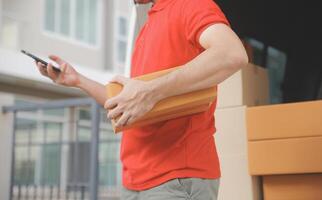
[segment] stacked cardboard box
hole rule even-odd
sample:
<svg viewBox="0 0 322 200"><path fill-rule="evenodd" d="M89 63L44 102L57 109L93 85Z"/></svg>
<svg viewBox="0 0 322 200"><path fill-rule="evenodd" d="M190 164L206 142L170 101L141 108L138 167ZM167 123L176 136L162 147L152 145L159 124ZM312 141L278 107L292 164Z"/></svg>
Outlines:
<svg viewBox="0 0 322 200"><path fill-rule="evenodd" d="M297 103L256 107L247 109L247 124L249 156L249 170L251 175L272 175L270 176L265 176L263 180L265 200L278 199L293 199L287 197L290 185L296 185L300 179L307 180L316 180L321 178L322 174L322 157L319 152L322 152L322 101L315 101L313 102ZM311 189L317 186L314 181L302 181L294 193L299 194L306 194L310 193L310 198L299 197L295 199L321 199L321 192ZM277 176L284 174L300 174L302 175L284 176Z"/></svg>
<svg viewBox="0 0 322 200"><path fill-rule="evenodd" d="M218 87L218 99L217 108L233 107L247 105L245 106L250 106L267 105L269 102L269 83L268 74L267 70L263 68L250 63L245 67L241 70L237 72L222 83Z"/></svg>
<svg viewBox="0 0 322 200"><path fill-rule="evenodd" d="M300 174L302 175L287 175L265 176L263 177L264 199L267 200L322 200L322 174L304 174L306 175Z"/></svg>
<svg viewBox="0 0 322 200"><path fill-rule="evenodd" d="M221 166L222 175L219 193L219 200L235 199L242 200L257 200L261 199L260 179L256 176L250 176L248 172L247 143L246 118L246 110L247 106L262 105L267 104L269 100L268 76L266 69L250 64L238 72L218 86L218 103L215 115L217 132L215 138L218 150Z"/></svg>

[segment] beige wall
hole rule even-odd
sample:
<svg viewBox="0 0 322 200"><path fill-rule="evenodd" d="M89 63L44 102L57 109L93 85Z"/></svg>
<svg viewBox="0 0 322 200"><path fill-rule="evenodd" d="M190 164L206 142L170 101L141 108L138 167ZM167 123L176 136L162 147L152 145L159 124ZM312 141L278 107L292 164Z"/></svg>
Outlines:
<svg viewBox="0 0 322 200"><path fill-rule="evenodd" d="M119 0L115 2L116 4L116 9L120 12L125 13L129 13L131 11L130 7L131 3L130 5L130 0Z"/></svg>
<svg viewBox="0 0 322 200"><path fill-rule="evenodd" d="M245 200L262 200L260 187L259 178L254 176L250 176L248 170L247 134L245 116L246 106L233 106L235 107L218 108L215 113L215 119L217 131L215 135L215 139L220 161L222 176L221 176L218 200L228 200L232 199Z"/></svg>
<svg viewBox="0 0 322 200"><path fill-rule="evenodd" d="M14 0L3 0L3 8L7 14L19 21L19 46L18 48L30 50L30 51L40 55L47 55L51 53L60 55L64 58L73 63L98 69L103 69L106 64L111 64L106 57L112 52L111 45L107 45L110 41L102 39L105 37L110 37L109 31L105 29L106 26L111 28L110 24L112 19L110 14L111 7L108 6L110 1L102 0L100 8L102 13L101 20L99 20L100 33L102 41L97 47L90 47L83 45L72 43L67 40L62 40L62 39L50 36L43 31L44 9L44 0L30 0L26 1Z"/></svg>
<svg viewBox="0 0 322 200"><path fill-rule="evenodd" d="M102 0L104 3L103 20L102 20L104 25L102 29L104 29L103 32L102 43L104 44L103 49L104 53L103 57L105 65L104 66L105 69L112 70L113 68L113 51L114 53L113 46L113 36L114 18L115 10L113 9L115 1L109 0Z"/></svg>
<svg viewBox="0 0 322 200"><path fill-rule="evenodd" d="M11 150L12 144L11 146L12 138L12 129L13 115L9 113L4 115L1 111L0 113L0 158L1 162L0 169L0 199L3 200L9 199L10 174L11 162ZM0 93L0 108L5 105L8 106L8 105L12 105L14 101L13 95L8 94Z"/></svg>

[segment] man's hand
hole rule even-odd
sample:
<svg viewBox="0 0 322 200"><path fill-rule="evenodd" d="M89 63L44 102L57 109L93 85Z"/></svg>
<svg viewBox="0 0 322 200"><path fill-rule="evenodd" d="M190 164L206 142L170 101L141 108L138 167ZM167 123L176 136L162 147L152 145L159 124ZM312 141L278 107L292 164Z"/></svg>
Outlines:
<svg viewBox="0 0 322 200"><path fill-rule="evenodd" d="M53 55L52 55L48 57L53 61L59 65L61 72L59 73L55 72L51 64L48 64L47 68L46 68L40 63L36 63L39 70L41 74L49 78L54 82L58 84L70 87L76 87L84 91L90 96L94 98L100 105L104 105L104 103L106 100L105 90L105 86L84 76L76 71L71 65L57 56Z"/></svg>
<svg viewBox="0 0 322 200"><path fill-rule="evenodd" d="M159 95L156 95L151 84L148 82L130 79L122 76L117 76L110 81L115 82L123 85L123 88L119 95L109 99L105 102L104 107L106 109L113 109L108 112L107 118L114 119L121 116L116 124L117 127L121 127L126 125L131 124L153 108L153 107L160 99Z"/></svg>
<svg viewBox="0 0 322 200"><path fill-rule="evenodd" d="M61 85L72 87L76 87L80 82L80 76L74 68L69 64L57 56L53 55L52 55L48 57L53 61L58 64L61 71L60 73L55 72L53 69L52 64L49 63L47 67L46 68L40 63L36 63L39 70L41 74L47 77L48 77L54 82Z"/></svg>

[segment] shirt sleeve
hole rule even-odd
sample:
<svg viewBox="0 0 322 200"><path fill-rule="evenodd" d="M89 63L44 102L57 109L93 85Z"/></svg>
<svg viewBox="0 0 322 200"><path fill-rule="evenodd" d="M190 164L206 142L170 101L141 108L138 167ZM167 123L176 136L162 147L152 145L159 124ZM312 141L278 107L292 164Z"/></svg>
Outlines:
<svg viewBox="0 0 322 200"><path fill-rule="evenodd" d="M212 0L187 0L183 10L184 21L185 27L185 34L187 38L193 45L199 48L203 48L202 47L199 42L199 39L202 32L210 26L217 23L222 23L230 26L228 21L224 14L216 3Z"/></svg>

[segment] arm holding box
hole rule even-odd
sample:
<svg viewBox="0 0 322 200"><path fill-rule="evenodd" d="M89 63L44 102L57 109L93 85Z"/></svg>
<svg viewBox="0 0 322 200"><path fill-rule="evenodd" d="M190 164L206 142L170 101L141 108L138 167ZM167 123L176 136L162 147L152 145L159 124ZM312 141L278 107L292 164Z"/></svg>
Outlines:
<svg viewBox="0 0 322 200"><path fill-rule="evenodd" d="M121 93L115 97L107 100L104 107L110 110L108 117L112 119L122 114L115 126L124 126L134 122L150 110L159 101L168 97L174 96L211 87L216 85L223 81L248 63L248 59L245 50L240 40L228 26L223 24L216 24L207 28L200 36L199 42L205 51L190 62L174 71L161 77L145 82L126 78L118 75L113 81L123 85L123 89Z"/></svg>
<svg viewBox="0 0 322 200"><path fill-rule="evenodd" d="M216 24L211 26L202 33L200 37L199 42L205 50L204 52L180 69L168 75L152 81L152 85L157 88L158 93L164 98L175 95L181 94L206 88L219 84L248 63L248 59L244 48L240 40L228 26L224 24Z"/></svg>

